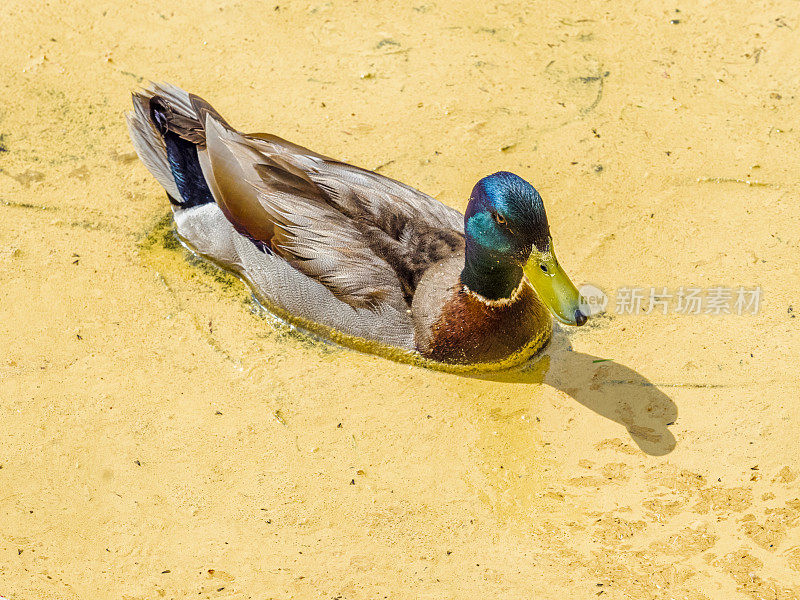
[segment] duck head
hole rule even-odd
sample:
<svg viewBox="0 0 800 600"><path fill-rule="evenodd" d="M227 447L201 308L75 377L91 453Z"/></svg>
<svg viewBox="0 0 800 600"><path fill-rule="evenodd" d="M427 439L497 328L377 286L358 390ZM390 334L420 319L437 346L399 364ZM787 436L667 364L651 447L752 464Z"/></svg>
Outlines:
<svg viewBox="0 0 800 600"><path fill-rule="evenodd" d="M540 298L559 321L571 325L583 325L589 317L580 310L580 294L558 263L554 250L544 206L540 195L527 181L509 172L499 172L481 179L474 187L465 214L466 258L461 280L468 288L492 302L510 297L519 286L523 273L532 284Z"/></svg>

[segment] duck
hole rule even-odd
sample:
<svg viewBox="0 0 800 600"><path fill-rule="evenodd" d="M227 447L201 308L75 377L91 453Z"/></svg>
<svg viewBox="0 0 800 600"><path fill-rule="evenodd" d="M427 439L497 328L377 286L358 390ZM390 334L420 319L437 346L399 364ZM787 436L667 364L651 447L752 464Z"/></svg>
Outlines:
<svg viewBox="0 0 800 600"><path fill-rule="evenodd" d="M464 214L412 187L378 173L331 158L270 134L242 133L231 126L207 101L170 83L154 83L133 93L133 110L127 114L128 130L137 155L167 194L178 238L192 251L241 277L251 288L256 300L277 316L302 329L348 347L405 362L448 371L493 371L518 367L544 350L553 332L553 318L568 326L582 326L590 315L581 306L581 295L557 261L541 194L519 175L504 171L485 176L474 185Z"/></svg>

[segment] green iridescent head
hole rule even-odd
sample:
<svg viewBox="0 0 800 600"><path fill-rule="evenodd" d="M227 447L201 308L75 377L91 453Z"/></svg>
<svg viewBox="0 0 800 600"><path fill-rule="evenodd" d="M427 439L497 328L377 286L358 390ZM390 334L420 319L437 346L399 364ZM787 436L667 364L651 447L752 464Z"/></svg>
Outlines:
<svg viewBox="0 0 800 600"><path fill-rule="evenodd" d="M541 196L531 184L511 172L499 172L479 180L473 189L465 215L466 260L461 280L470 289L491 300L496 300L509 297L518 286L524 273L541 299L560 322L572 325L583 325L589 317L580 310L580 294L557 262Z"/></svg>

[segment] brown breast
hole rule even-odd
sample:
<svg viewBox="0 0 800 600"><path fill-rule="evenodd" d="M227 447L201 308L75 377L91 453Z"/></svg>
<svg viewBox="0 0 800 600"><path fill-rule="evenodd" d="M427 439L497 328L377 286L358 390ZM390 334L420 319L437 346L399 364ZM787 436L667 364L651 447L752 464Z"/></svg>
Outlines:
<svg viewBox="0 0 800 600"><path fill-rule="evenodd" d="M551 317L527 280L512 301L488 303L464 288L459 277L464 258L454 257L435 266L423 277L414 297L412 306L415 329L415 343L418 351L428 359L454 364L470 364L502 361L530 346L532 342L537 341L536 350L547 341L552 325Z"/></svg>

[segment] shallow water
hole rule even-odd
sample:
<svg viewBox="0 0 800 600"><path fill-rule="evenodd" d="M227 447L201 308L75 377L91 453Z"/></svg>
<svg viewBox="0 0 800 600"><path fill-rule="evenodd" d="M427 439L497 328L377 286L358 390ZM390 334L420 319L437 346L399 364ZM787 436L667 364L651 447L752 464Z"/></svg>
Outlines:
<svg viewBox="0 0 800 600"><path fill-rule="evenodd" d="M800 530L798 361L798 172L800 10L794 2L665 4L543 1L538 3L230 2L99 4L77 1L32 5L13 0L0 8L0 27L11 34L0 63L0 278L5 293L0 311L0 595L12 598L503 598L799 598ZM764 300L757 315L607 315L578 330L558 330L546 356L523 372L467 377L424 370L320 343L264 316L239 280L192 258L170 235L165 195L134 156L124 125L130 90L146 79L172 81L208 99L231 123L245 130L262 130L403 180L462 210L474 181L498 169L511 170L534 182L545 200L561 263L576 282L591 282L612 295L621 287L761 286Z"/></svg>

